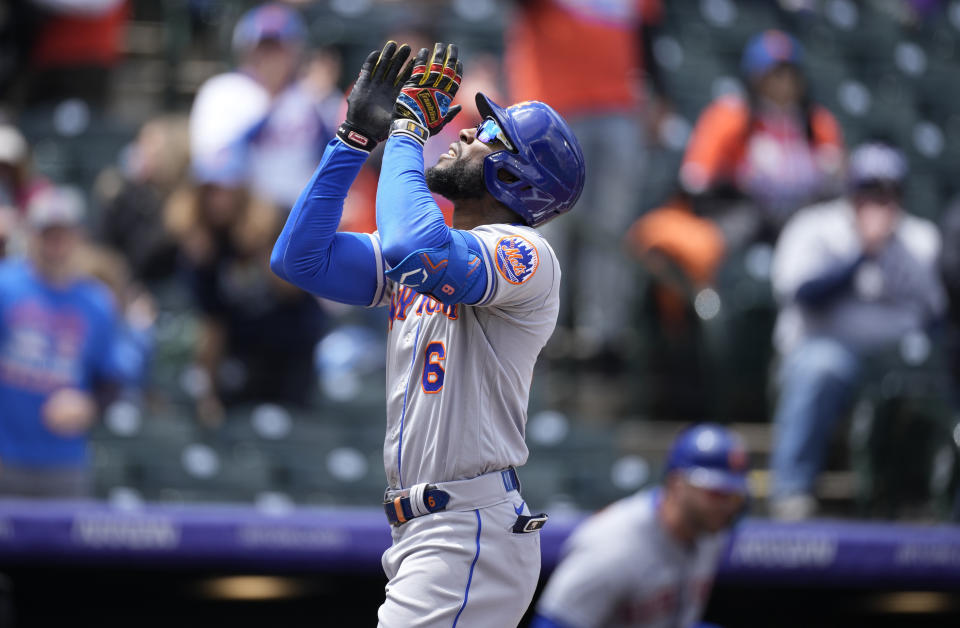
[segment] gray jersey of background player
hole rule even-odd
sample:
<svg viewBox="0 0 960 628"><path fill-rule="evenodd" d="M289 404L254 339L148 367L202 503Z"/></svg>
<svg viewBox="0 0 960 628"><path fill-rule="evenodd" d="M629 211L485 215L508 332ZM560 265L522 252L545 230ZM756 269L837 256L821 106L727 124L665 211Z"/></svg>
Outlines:
<svg viewBox="0 0 960 628"><path fill-rule="evenodd" d="M383 503L394 541L381 560L388 579L386 599L378 612L380 626L516 626L534 595L540 568L540 529L546 517L532 514L520 494L516 468L526 463L528 452L524 439L527 405L534 364L557 322L560 270L552 249L533 227L572 208L582 189L585 169L579 145L563 118L542 102L526 102L503 109L479 93L476 102L485 119L478 127L460 130L459 139L424 175L423 144L457 113L451 105L462 71L456 47L437 44L432 52L422 49L411 66L404 64L410 49L389 42L380 53L370 53L348 99L348 115L290 216L274 250L270 265L278 275L320 296L362 306L388 305L387 406L384 462L388 486ZM377 196L377 234L336 233L344 197L373 145L386 138ZM454 201L453 230L446 225L430 191Z"/></svg>
<svg viewBox="0 0 960 628"><path fill-rule="evenodd" d="M669 456L663 485L622 499L584 521L565 543L560 561L539 600L532 628L686 628L697 626L708 600L720 557L728 541L730 527L743 510L747 493L747 453L738 435L716 424L699 424L682 432L674 442Z"/></svg>

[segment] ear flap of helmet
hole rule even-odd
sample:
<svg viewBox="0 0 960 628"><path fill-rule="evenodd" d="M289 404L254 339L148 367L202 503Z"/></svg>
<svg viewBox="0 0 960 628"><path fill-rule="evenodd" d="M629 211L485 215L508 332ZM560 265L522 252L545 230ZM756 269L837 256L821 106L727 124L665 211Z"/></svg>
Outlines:
<svg viewBox="0 0 960 628"><path fill-rule="evenodd" d="M531 226L536 226L553 217L557 199L546 191L541 179L542 174L507 151L502 151L486 156L484 163L484 177L487 190L499 201L517 213ZM503 171L511 176L503 177Z"/></svg>

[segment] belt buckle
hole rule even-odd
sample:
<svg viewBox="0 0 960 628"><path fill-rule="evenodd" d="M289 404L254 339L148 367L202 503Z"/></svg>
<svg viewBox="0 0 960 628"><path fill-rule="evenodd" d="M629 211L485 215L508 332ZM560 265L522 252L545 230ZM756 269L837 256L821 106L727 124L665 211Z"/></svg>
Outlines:
<svg viewBox="0 0 960 628"><path fill-rule="evenodd" d="M403 495L399 495L392 500L387 499L383 502L385 513L391 526L398 527L409 520L405 515L403 511L402 499L404 499Z"/></svg>

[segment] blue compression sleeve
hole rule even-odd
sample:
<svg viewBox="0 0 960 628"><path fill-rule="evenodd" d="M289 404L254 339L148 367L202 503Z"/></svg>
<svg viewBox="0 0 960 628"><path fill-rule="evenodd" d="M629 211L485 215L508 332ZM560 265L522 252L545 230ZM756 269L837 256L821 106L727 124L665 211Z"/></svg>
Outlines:
<svg viewBox="0 0 960 628"><path fill-rule="evenodd" d="M383 280L373 243L367 234L337 233L346 194L367 157L366 153L348 147L338 139L333 139L328 145L317 169L295 204L273 249L270 264L272 271L283 279L318 296L353 305L370 305Z"/></svg>
<svg viewBox="0 0 960 628"><path fill-rule="evenodd" d="M377 225L383 247L384 257L391 266L397 265L408 255L416 250L444 247L450 242L451 235L440 210L427 187L424 174L423 147L413 138L403 135L396 135L389 138L386 144L377 195Z"/></svg>
<svg viewBox="0 0 960 628"><path fill-rule="evenodd" d="M866 257L862 255L851 262L829 270L819 276L809 280L800 285L795 294L797 302L807 307L816 308L824 305L842 292L851 282L857 269Z"/></svg>
<svg viewBox="0 0 960 628"><path fill-rule="evenodd" d="M422 144L405 135L395 135L387 140L377 193L377 224L385 260L393 267L397 266L413 253L447 248L450 255L464 248L450 245L453 237L452 231L445 223L441 210L433 199L425 181ZM457 302L474 303L480 299L486 290L486 275L483 258L479 253L482 244L474 235L460 230L467 249L464 254L474 253L480 266L476 280L465 293L457 295ZM465 266L468 260L464 259L460 265L451 262L450 267Z"/></svg>

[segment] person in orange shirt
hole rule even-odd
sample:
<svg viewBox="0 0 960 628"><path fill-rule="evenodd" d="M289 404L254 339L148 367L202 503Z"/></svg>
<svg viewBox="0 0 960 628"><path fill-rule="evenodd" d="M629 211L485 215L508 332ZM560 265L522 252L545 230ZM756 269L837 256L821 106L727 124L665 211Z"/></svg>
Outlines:
<svg viewBox="0 0 960 628"><path fill-rule="evenodd" d="M839 194L843 188L842 169L844 148L839 125L829 111L809 100L802 73L802 51L798 42L785 32L770 30L755 35L744 48L741 69L747 92L744 97L724 96L709 104L697 120L680 169L677 193L667 204L642 216L627 231L627 242L649 276L647 308L658 337L666 339L665 348L651 359L666 379L655 389L675 392L670 400L664 399L670 409L696 416L720 403L732 404L731 412L763 412L766 350L752 347L751 335L774 323L774 304L753 303L749 312L738 312L736 303L743 303L742 280L729 288L719 280L724 261L747 252L753 244L772 244L785 221L800 207ZM699 317L712 318L723 308L724 330L717 335L726 341L705 345L699 341ZM713 359L723 364L739 361L748 366L738 370L736 382L725 382L717 370L691 369L691 363L709 365ZM748 258L757 262L769 257L771 249L758 249ZM762 266L753 263L751 276L762 282ZM712 395L726 387L729 391L716 399ZM744 391L730 395L728 384Z"/></svg>
<svg viewBox="0 0 960 628"><path fill-rule="evenodd" d="M690 138L679 174L679 193L666 205L638 219L628 233L628 240L639 257L659 268L666 257L695 289L712 284L716 271L728 253L758 241L774 241L783 224L798 208L839 194L842 189L843 140L839 124L829 111L809 99L801 70L802 52L799 42L786 33L770 29L753 37L744 50L741 67L748 88L747 97L724 96L711 103L701 114Z"/></svg>
<svg viewBox="0 0 960 628"><path fill-rule="evenodd" d="M571 219L546 225L543 229L565 268L570 268L562 298L559 326L573 328L580 357L597 358L591 362L614 369L622 360L623 332L628 325L629 307L610 307L614 303L633 303L633 270L620 245L623 234L640 209L640 196L646 149L644 115L652 121L665 106L664 92L656 64L651 63L651 33L661 21L662 7L660 0L519 0L505 40L505 63L511 99L549 101L572 126L583 147L587 170L586 184L579 203L590 210ZM642 76L649 76L655 101L644 103ZM574 81L573 77L596 76L602 73L602 81Z"/></svg>
<svg viewBox="0 0 960 628"><path fill-rule="evenodd" d="M741 67L748 89L747 97L724 96L709 105L699 117L687 148L679 174L679 193L670 203L638 219L628 232L628 240L636 254L655 275L664 276L658 269L669 267L675 274L665 282L690 293L712 284L719 266L729 253L759 241L773 241L786 220L798 208L840 193L843 142L839 124L829 111L809 100L801 71L802 51L798 42L785 32L770 30L757 35L745 46ZM678 307L661 298L661 308L676 313Z"/></svg>
<svg viewBox="0 0 960 628"><path fill-rule="evenodd" d="M680 173L680 184L688 194L702 197L724 186L731 187L753 200L759 211L760 227L773 236L795 210L825 196L836 196L840 191L840 169L843 157L841 132L837 121L827 109L810 101L801 72L802 52L799 43L786 33L770 30L755 36L748 44L743 55L742 70L748 82L748 98L721 97L702 113L689 143Z"/></svg>
<svg viewBox="0 0 960 628"><path fill-rule="evenodd" d="M110 94L110 77L112 71L122 59L124 38L131 11L129 0L102 0L82 2L55 0L32 0L35 24L25 73L27 106L54 105L67 98L79 98L95 109L106 107Z"/></svg>

